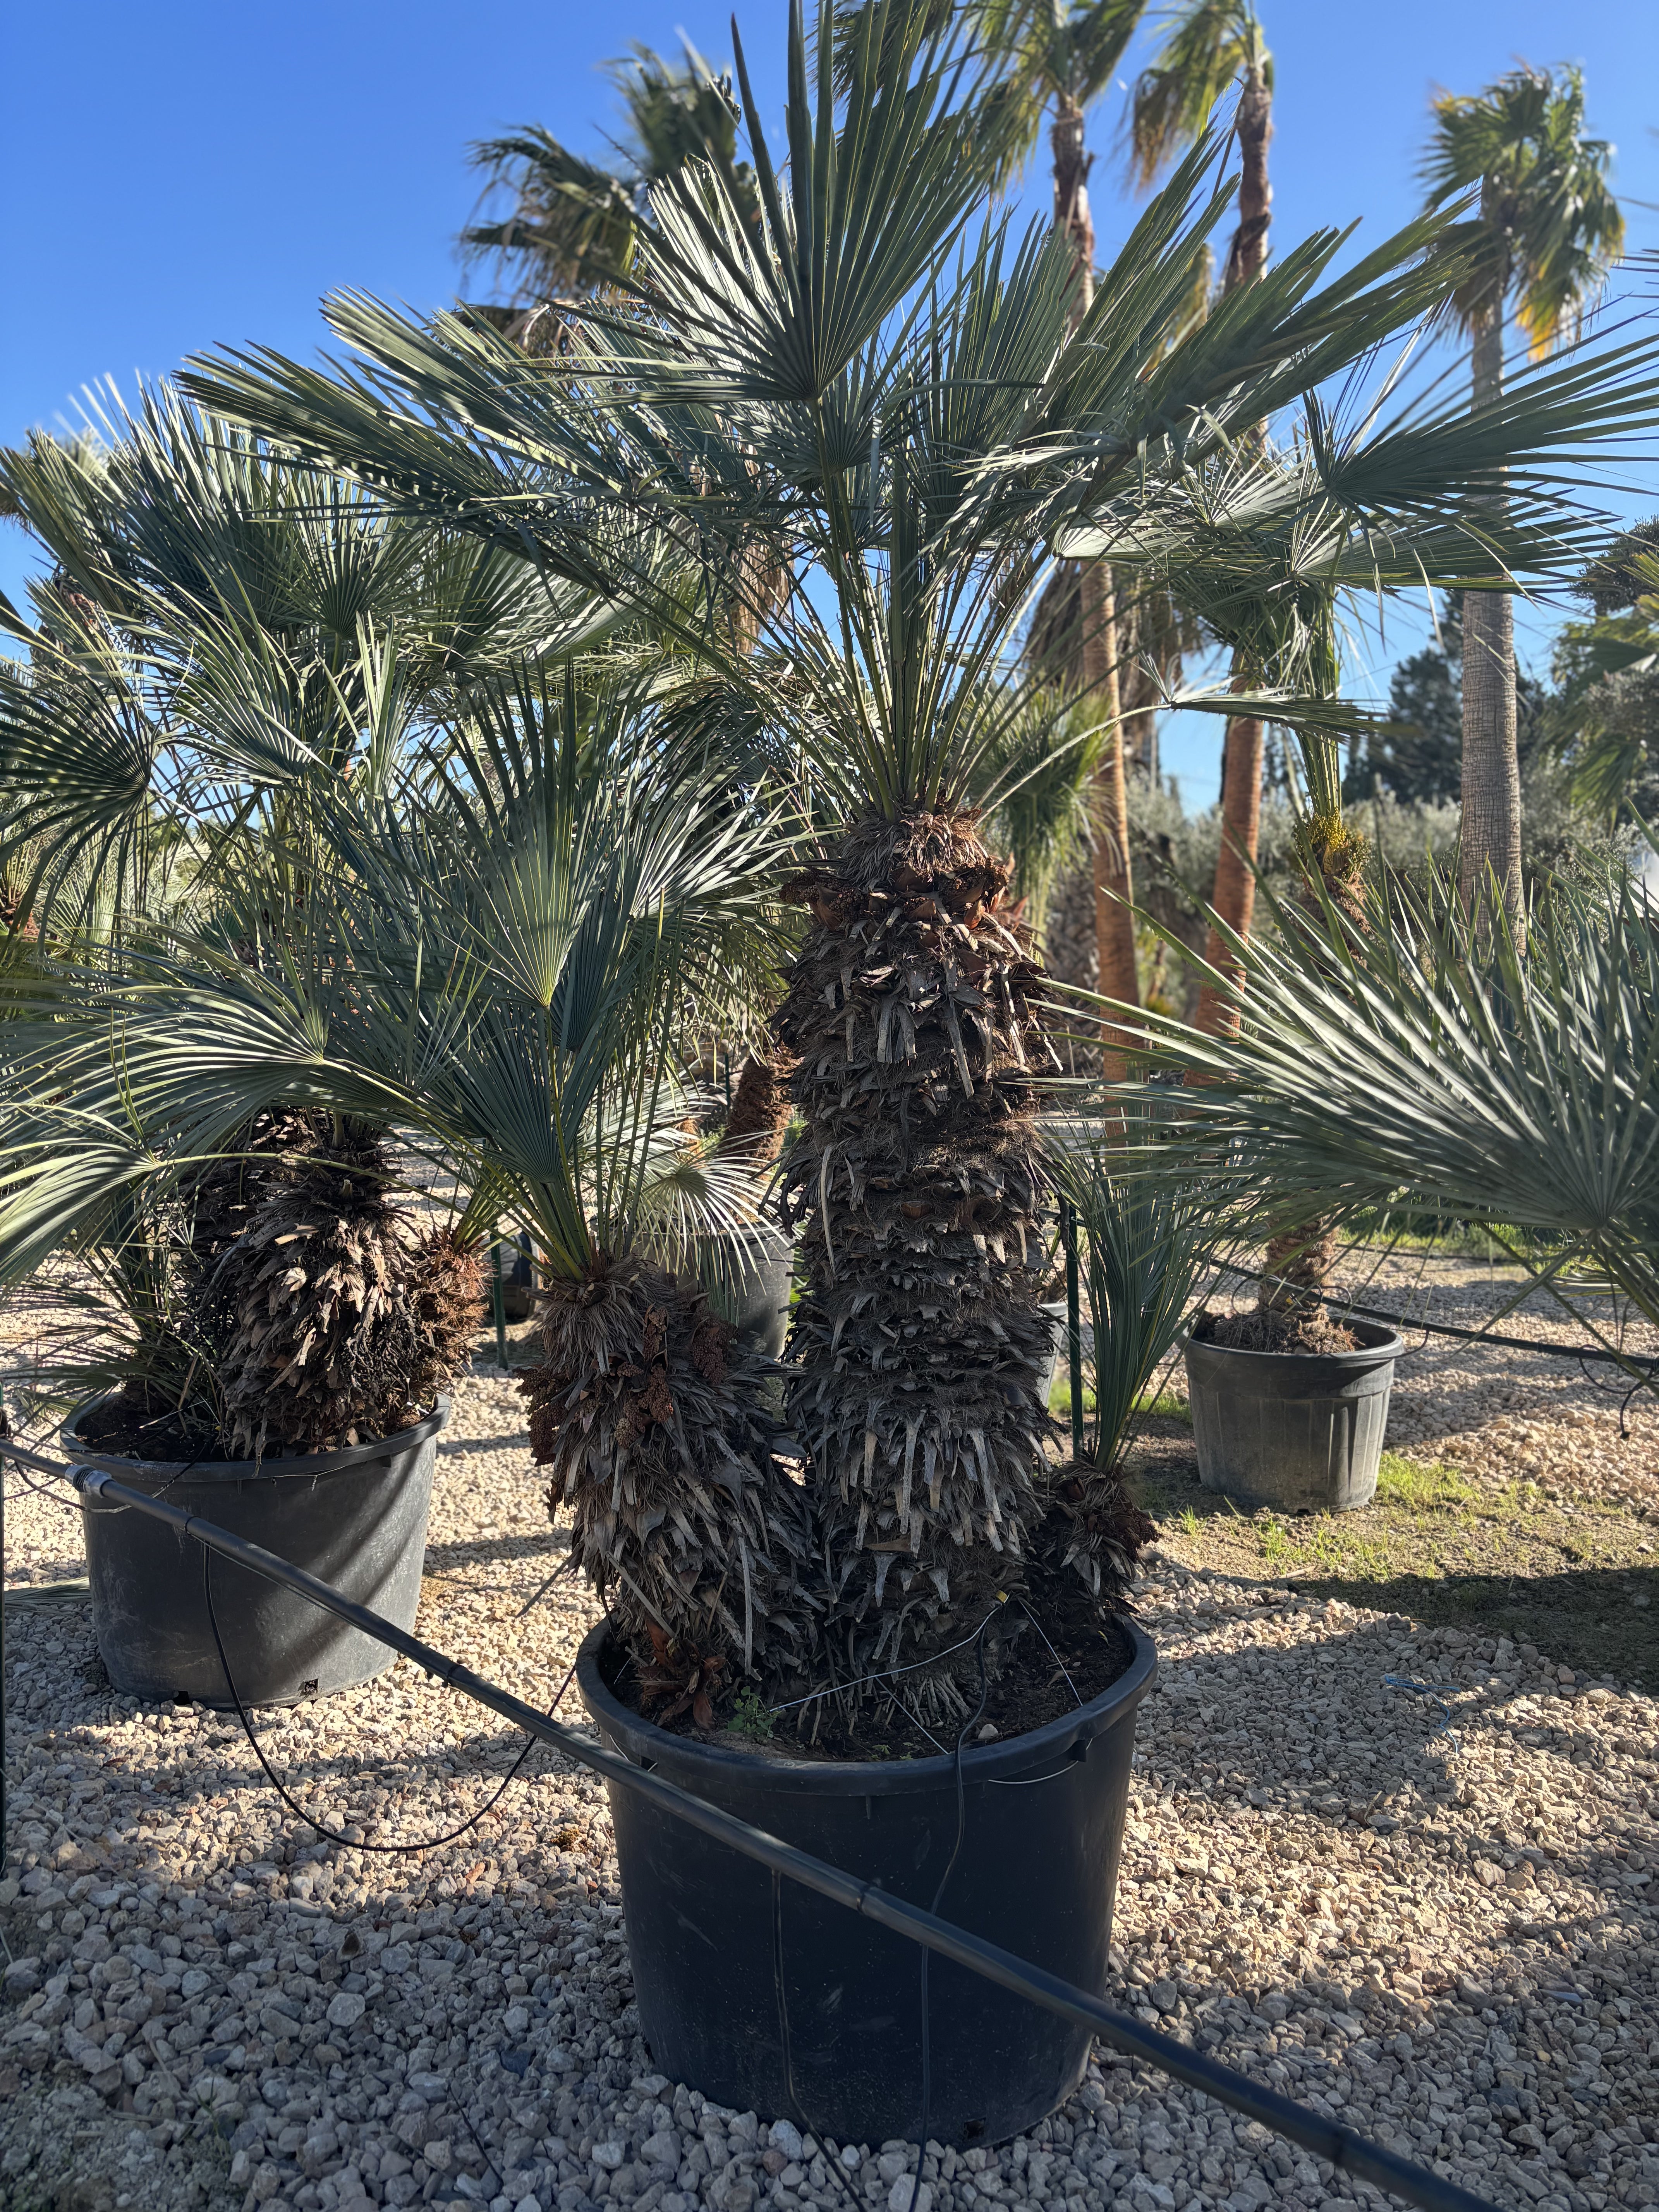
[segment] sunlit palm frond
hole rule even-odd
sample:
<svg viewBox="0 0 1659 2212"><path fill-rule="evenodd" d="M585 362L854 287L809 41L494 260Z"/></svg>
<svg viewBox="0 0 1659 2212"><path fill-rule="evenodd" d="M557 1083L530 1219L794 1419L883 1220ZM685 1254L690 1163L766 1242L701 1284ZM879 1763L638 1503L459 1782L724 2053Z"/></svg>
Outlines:
<svg viewBox="0 0 1659 2212"><path fill-rule="evenodd" d="M1154 1060L1203 1075L1203 1086L1182 1091L1168 1138L1142 1153L1146 1172L1209 1176L1218 1203L1231 1192L1261 1229L1281 1229L1395 1200L1469 1219L1532 1231L1557 1248L1549 1260L1517 1254L1546 1280L1579 1259L1603 1272L1647 1320L1659 1314L1659 937L1639 887L1621 880L1606 895L1557 888L1531 915L1524 955L1507 920L1470 920L1444 884L1432 886L1431 904L1399 897L1365 927L1281 908L1277 940L1228 944L1240 977L1206 975L1237 1012L1237 1035L1209 1037L1152 1012L1131 1021Z"/></svg>

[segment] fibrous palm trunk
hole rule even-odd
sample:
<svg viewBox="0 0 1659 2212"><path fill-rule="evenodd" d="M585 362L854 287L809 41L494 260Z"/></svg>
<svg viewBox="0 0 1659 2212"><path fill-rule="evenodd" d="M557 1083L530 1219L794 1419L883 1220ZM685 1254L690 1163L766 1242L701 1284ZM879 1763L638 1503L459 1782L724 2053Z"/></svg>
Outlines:
<svg viewBox="0 0 1659 2212"><path fill-rule="evenodd" d="M769 1042L763 1050L751 1053L744 1064L720 1137L721 1149L739 1154L752 1168L758 1180L774 1165L781 1152L793 1107L789 1085L793 1069L791 1057Z"/></svg>
<svg viewBox="0 0 1659 2212"><path fill-rule="evenodd" d="M1221 800L1222 833L1211 902L1217 915L1241 937L1248 939L1253 918L1263 750L1263 725L1253 716L1229 720L1224 744ZM1272 131L1271 93L1264 76L1255 70L1242 89L1235 125L1240 156L1239 223L1231 245L1224 277L1223 295L1256 280L1266 265L1272 200L1267 156ZM1201 995L1196 1025L1206 1034L1218 1034L1229 1017L1229 1003L1222 994L1207 988ZM1227 972L1231 965L1221 935L1212 928L1206 953L1210 963ZM1254 689L1255 674L1235 659L1234 689Z"/></svg>
<svg viewBox="0 0 1659 2212"><path fill-rule="evenodd" d="M731 1678L764 1654L775 1663L805 1646L810 1609L798 1579L807 1553L806 1521L801 1493L773 1457L775 1423L766 1414L763 1382L770 1366L714 1313L695 1279L677 1277L647 1251L597 1255L581 1279L554 1282L543 1294L543 1362L523 1376L533 1458L551 1470L550 1512L568 1505L573 1516L571 1561L597 1588L637 1662L670 1659L693 1671L713 1662Z"/></svg>
<svg viewBox="0 0 1659 2212"><path fill-rule="evenodd" d="M1515 920L1521 906L1521 811L1512 606L1509 594L1469 591L1463 601L1462 811L1459 894L1469 910L1494 897ZM1503 327L1501 309L1494 306L1476 323L1473 347L1474 404L1477 409L1496 403L1503 389Z"/></svg>
<svg viewBox="0 0 1659 2212"><path fill-rule="evenodd" d="M1215 914L1242 939L1249 938L1253 921L1255 878L1254 866L1259 834L1264 730L1260 719L1243 716L1228 722L1223 757L1222 829L1211 902ZM1231 1002L1214 987L1206 983L1201 993L1196 1025L1205 1035L1222 1034L1232 1018ZM1211 925L1206 948L1206 962L1225 975L1237 975L1237 962L1219 929ZM1249 679L1242 675L1234 678L1235 689L1249 689Z"/></svg>
<svg viewBox="0 0 1659 2212"><path fill-rule="evenodd" d="M1290 1328L1318 1328L1324 1325L1324 1295L1340 1255L1334 1218L1325 1215L1291 1228L1266 1243L1257 1309L1269 1328L1273 1319ZM1352 926L1364 925L1366 843L1341 819L1339 787L1334 795L1334 811L1304 820L1298 830L1297 854L1304 876L1303 904L1323 916L1326 902Z"/></svg>
<svg viewBox="0 0 1659 2212"><path fill-rule="evenodd" d="M1085 693L1108 721L1108 734L1093 780L1093 872L1098 983L1101 995L1132 1007L1139 1004L1133 921L1127 799L1123 754L1115 611L1106 563L1092 562L1082 573ZM1109 1022L1102 1025L1102 1075L1108 1081L1121 1079L1127 1068L1122 1030Z"/></svg>
<svg viewBox="0 0 1659 2212"><path fill-rule="evenodd" d="M788 1355L791 1427L811 1459L833 1627L832 1659L848 1680L951 1639L944 1631L1005 1577L1042 1508L1038 1486L1050 1423L1042 1391L1053 1339L1037 1302L1046 1186L1034 1129L1035 1076L1058 1067L1027 1000L1042 975L1007 896L1011 869L987 850L969 817L917 814L864 823L787 891L812 917L776 1030L799 1058L794 1088L808 1124L783 1170L784 1218L801 1226L808 1284L795 1310ZM920 1702L950 1708L949 1685L921 1683Z"/></svg>

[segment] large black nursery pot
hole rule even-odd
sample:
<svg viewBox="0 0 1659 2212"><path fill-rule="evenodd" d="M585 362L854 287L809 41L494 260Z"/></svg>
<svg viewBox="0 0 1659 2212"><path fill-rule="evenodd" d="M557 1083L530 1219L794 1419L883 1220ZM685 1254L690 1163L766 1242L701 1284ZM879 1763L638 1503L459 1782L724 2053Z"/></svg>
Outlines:
<svg viewBox="0 0 1659 2212"><path fill-rule="evenodd" d="M387 1439L304 1456L252 1461L167 1462L98 1457L131 1486L153 1493L295 1564L405 1630L412 1629L418 1604L438 1435L448 1419L448 1398L422 1421ZM206 1608L202 1546L167 1525L90 1498L82 1506L95 1640L114 1688L148 1701L187 1698L211 1707L234 1703ZM282 1704L343 1689L382 1672L397 1656L383 1644L246 1568L212 1555L213 1609L236 1692L245 1705ZM93 1449L70 1424L64 1431L66 1453Z"/></svg>
<svg viewBox="0 0 1659 2212"><path fill-rule="evenodd" d="M1396 1358L1403 1346L1393 1328L1348 1317L1344 1323L1360 1341L1352 1351L1316 1353L1245 1351L1188 1337L1184 1352L1201 1483L1249 1503L1290 1512L1343 1511L1364 1506L1375 1495Z"/></svg>
<svg viewBox="0 0 1659 2212"><path fill-rule="evenodd" d="M655 2068L731 2108L789 2118L814 2136L856 2143L929 2137L965 2147L1020 2134L1058 2106L1082 2079L1091 2040L1087 2032L938 1956L928 1963L931 2094L923 2124L921 1948L767 1870L617 1784L608 1784L641 2028ZM1030 1734L965 1750L962 1764L966 1817L961 1849L939 1907L941 1916L1093 1992L1103 1991L1138 1707L1157 1671L1152 1641L1125 1621L1132 1654L1126 1673L1089 1704ZM957 1793L952 1758L854 1763L777 1759L704 1744L653 1727L612 1694L600 1668L608 1629L601 1623L581 1646L577 1678L587 1711L610 1747L772 1834L907 1900L929 1908L957 1838Z"/></svg>

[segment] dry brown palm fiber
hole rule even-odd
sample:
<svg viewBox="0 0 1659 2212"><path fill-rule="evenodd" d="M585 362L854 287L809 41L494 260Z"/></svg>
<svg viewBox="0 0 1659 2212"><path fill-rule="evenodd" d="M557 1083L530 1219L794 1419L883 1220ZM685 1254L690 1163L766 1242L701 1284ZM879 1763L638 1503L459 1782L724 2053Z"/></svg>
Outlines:
<svg viewBox="0 0 1659 2212"><path fill-rule="evenodd" d="M1043 1546L1060 1567L1073 1567L1096 1599L1105 1595L1115 1609L1125 1607L1140 1551L1157 1536L1156 1523L1131 1499L1119 1467L1104 1471L1080 1467L1059 1486L1053 1510L1043 1531Z"/></svg>
<svg viewBox="0 0 1659 2212"><path fill-rule="evenodd" d="M961 814L918 814L860 826L831 859L786 888L811 917L776 1031L799 1060L793 1088L807 1121L782 1172L784 1218L801 1227L810 1280L796 1310L790 1345L790 1425L809 1455L830 1599L857 1673L948 1640L944 1622L988 1577L1006 1576L1042 1510L1043 1446L1052 1430L1042 1393L1052 1337L1037 1304L1046 1186L1034 1128L1035 1077L1058 1066L1030 1001L1042 972L1008 895L1011 868L988 851L972 819Z"/></svg>
<svg viewBox="0 0 1659 2212"><path fill-rule="evenodd" d="M264 1201L209 1279L231 1320L222 1366L233 1451L254 1457L328 1449L393 1435L429 1408L464 1359L482 1312L483 1260L447 1231L417 1240L388 1195L389 1164L379 1135L349 1127L298 1165L289 1188Z"/></svg>
<svg viewBox="0 0 1659 2212"><path fill-rule="evenodd" d="M776 1163L793 1109L790 1084L795 1069L793 1056L776 1046L750 1054L743 1066L720 1140L721 1151L740 1152L759 1178Z"/></svg>
<svg viewBox="0 0 1659 2212"><path fill-rule="evenodd" d="M809 1645L811 1607L799 1581L809 1549L804 1493L774 1454L777 1425L763 1403L771 1363L746 1347L714 1313L694 1277L678 1277L637 1250L616 1260L599 1255L583 1280L556 1282L542 1292L544 1363L524 1376L534 1458L552 1470L549 1512L568 1504L573 1515L571 1563L591 1579L638 1661L660 1660L659 1638L691 1666L722 1655L745 1672L762 1660L781 1666Z"/></svg>

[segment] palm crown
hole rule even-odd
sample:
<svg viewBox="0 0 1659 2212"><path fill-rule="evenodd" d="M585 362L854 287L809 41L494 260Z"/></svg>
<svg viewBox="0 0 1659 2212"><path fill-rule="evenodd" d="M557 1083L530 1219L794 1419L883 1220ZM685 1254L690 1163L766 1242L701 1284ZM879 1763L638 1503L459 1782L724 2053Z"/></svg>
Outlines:
<svg viewBox="0 0 1659 2212"><path fill-rule="evenodd" d="M1441 95L1435 102L1436 131L1423 170L1430 205L1442 206L1480 188L1480 212L1453 240L1469 258L1469 270L1451 296L1453 309L1465 329L1499 313L1513 289L1517 315L1535 359L1577 334L1583 315L1624 247L1624 216L1607 182L1613 149L1607 142L1585 136L1583 73L1571 65L1556 73L1520 67L1479 96Z"/></svg>
<svg viewBox="0 0 1659 2212"><path fill-rule="evenodd" d="M629 126L621 173L571 152L539 125L530 125L471 148L472 165L486 174L485 197L505 189L514 203L505 218L470 223L460 234L461 252L469 265L491 260L513 277L516 298L532 305L607 286L628 276L641 228L649 222L648 195L654 186L692 161L711 163L725 171L739 201L753 211L753 172L736 160L737 109L728 76L718 76L687 41L684 64L679 67L637 43L626 60L611 64L609 73L623 100Z"/></svg>

